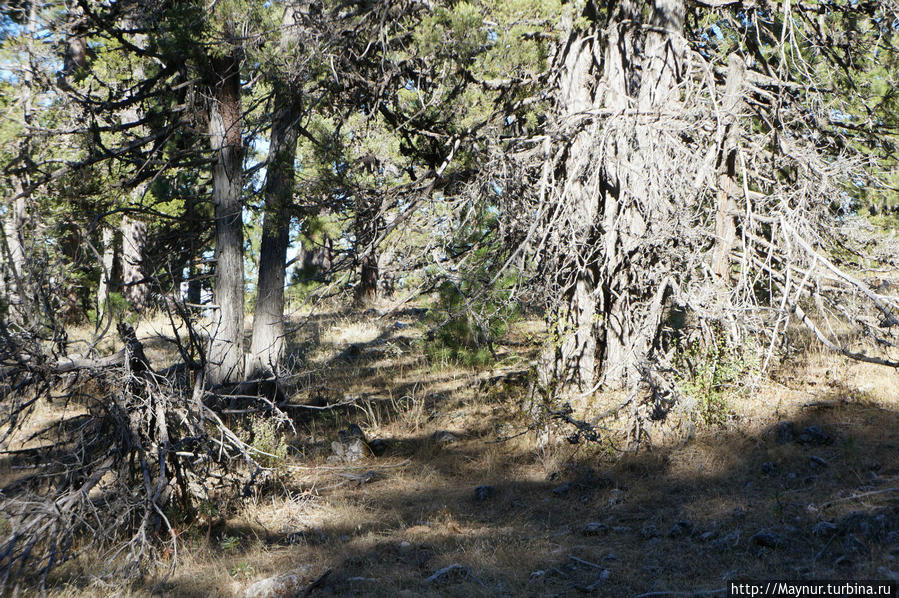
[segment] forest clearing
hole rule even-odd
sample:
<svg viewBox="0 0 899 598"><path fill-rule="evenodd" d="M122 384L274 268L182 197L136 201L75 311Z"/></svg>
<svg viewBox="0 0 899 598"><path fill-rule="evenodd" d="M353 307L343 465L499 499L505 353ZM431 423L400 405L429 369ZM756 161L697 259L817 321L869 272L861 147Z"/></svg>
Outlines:
<svg viewBox="0 0 899 598"><path fill-rule="evenodd" d="M899 383L899 0L0 0L0 594L15 596L576 596L734 596L742 584L868 582L899 592Z"/></svg>
<svg viewBox="0 0 899 598"><path fill-rule="evenodd" d="M650 426L648 442L635 453L621 452L628 432L614 422L601 443L540 442L541 430L522 414L529 390L524 372L538 347L527 339L542 326L539 321L522 321L498 350L499 360L489 367L433 362L422 349L422 308L410 308L382 316L337 310L322 315L289 345L308 354L309 370L299 371L289 403L336 409L298 409L295 433L259 442L261 449L277 452L268 481L248 496L176 526L178 551L170 544L144 578L122 589L95 576L107 566L91 551L60 568L49 581L50 596L251 596L254 582L281 578L287 591L272 596L298 595L324 573L330 572L312 596L573 596L588 593L628 597L662 591L720 595L730 579L890 579L899 568L899 466L895 431L899 393L891 368L854 363L802 343L768 378L736 380L727 388L724 421L709 429L699 412L678 410ZM165 323L158 320L140 329L152 362L165 363L177 356L165 339ZM339 458L331 444L354 424L367 442L359 457ZM84 407L72 404L46 409L19 433L25 436ZM615 394L597 397L596 411L622 400ZM2 473L7 477L16 459L6 458ZM179 567L168 577L168 565L177 558ZM432 580L432 575L453 566L458 567ZM564 434L565 425L546 425Z"/></svg>

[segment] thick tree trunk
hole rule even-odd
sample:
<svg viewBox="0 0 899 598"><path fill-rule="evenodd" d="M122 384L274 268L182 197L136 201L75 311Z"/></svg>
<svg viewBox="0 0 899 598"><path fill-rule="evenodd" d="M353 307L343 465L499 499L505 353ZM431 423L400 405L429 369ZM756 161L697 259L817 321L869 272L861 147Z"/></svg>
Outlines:
<svg viewBox="0 0 899 598"><path fill-rule="evenodd" d="M605 106L616 111L627 109L620 96L620 92L631 92L631 105L636 104L638 115L627 119L633 121L634 136L629 138L627 128L619 128L614 152L605 171L605 228L607 232L603 277L605 287L603 313L605 321L602 364L603 380L610 388L639 383L657 336L670 279L653 280L653 266L663 259L660 248L652 246L651 240L656 232L667 229L673 211L666 182L653 174L657 165L671 159L664 151L664 113L674 113L679 103L675 89L683 65L685 50L682 37L684 14L683 0L655 0L643 45L642 61L636 54L626 55L629 44L608 44L606 53L608 64L626 64L630 68L607 70L607 84L612 91ZM633 3L624 1L609 27L619 30L635 17ZM637 75L635 67L640 64L639 87L635 92L628 88Z"/></svg>
<svg viewBox="0 0 899 598"><path fill-rule="evenodd" d="M147 283L144 265L144 259L147 240L147 226L145 222L126 216L122 220L121 226L122 240L122 293L135 311L141 312L147 307L149 299L149 287Z"/></svg>
<svg viewBox="0 0 899 598"><path fill-rule="evenodd" d="M551 340L544 349L540 371L541 385L563 396L576 391L587 392L594 387L596 368L596 304L597 282L594 262L588 259L583 261L563 280L563 301L558 311L553 313L549 324L552 331ZM565 201L572 205L571 223L573 230L574 243L579 247L588 247L596 242L597 233L595 225L599 207L595 191L589 182L589 173L595 132L592 124L578 131L571 141L564 164L565 182L561 192ZM561 108L561 121L575 118L594 107L594 55L596 39L578 32L573 32L570 37L559 81L559 104Z"/></svg>
<svg viewBox="0 0 899 598"><path fill-rule="evenodd" d="M670 284L669 278L652 279L658 262L665 259L652 237L667 226L672 210L666 181L652 174L666 161L662 113L676 108L675 89L684 59L683 25L684 11L683 0L654 0L649 27L643 28L642 2L622 0L610 6L604 32L594 23L599 11L589 2L583 15L594 24L588 30L574 33L566 46L559 83L560 126L577 126L576 134L569 139L563 173L557 193L570 211L571 245L565 271L564 302L551 323L552 340L543 357L544 384L554 384L558 395L592 391L600 382L611 388L638 383L653 348ZM602 56L601 81L597 81L596 56ZM610 115L604 120L589 116L590 111ZM601 377L595 377L597 361Z"/></svg>
<svg viewBox="0 0 899 598"><path fill-rule="evenodd" d="M360 280L354 291L356 306L363 307L369 307L374 305L378 299L379 271L377 255L373 249L363 258L360 269Z"/></svg>
<svg viewBox="0 0 899 598"><path fill-rule="evenodd" d="M212 58L210 90L209 129L211 147L216 159L213 169L213 197L216 232L214 301L216 305L213 317L207 367L207 384L217 385L244 378L243 332L244 322L243 226L242 217L242 164L243 158L239 68L239 59L234 55Z"/></svg>
<svg viewBox="0 0 899 598"><path fill-rule="evenodd" d="M294 183L294 164L296 156L298 131L297 126L301 108L298 98L285 86L284 91L276 93L275 105L281 107L273 122L270 143L270 157L267 169L265 188L265 208L260 253L258 285L250 353L249 373L250 377L277 374L285 350L284 327L284 290L290 218L288 209L292 200Z"/></svg>

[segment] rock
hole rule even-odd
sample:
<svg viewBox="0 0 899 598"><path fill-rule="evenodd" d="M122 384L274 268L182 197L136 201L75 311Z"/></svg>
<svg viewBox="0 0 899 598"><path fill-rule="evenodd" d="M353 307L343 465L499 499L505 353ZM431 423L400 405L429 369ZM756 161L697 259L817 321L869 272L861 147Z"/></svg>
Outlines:
<svg viewBox="0 0 899 598"><path fill-rule="evenodd" d="M713 530L708 531L704 532L698 537L699 541L703 542L707 542L715 538L717 534L717 532Z"/></svg>
<svg viewBox="0 0 899 598"><path fill-rule="evenodd" d="M307 565L303 567L295 569L288 573L272 577L258 581L250 585L246 590L244 594L244 598L291 598L299 593L306 585L312 566Z"/></svg>
<svg viewBox="0 0 899 598"><path fill-rule="evenodd" d="M885 537L890 526L886 515L882 513L875 514L858 511L853 511L842 517L837 523L840 532L861 534L864 538L877 540Z"/></svg>
<svg viewBox="0 0 899 598"><path fill-rule="evenodd" d="M438 430L432 434L431 439L436 442L439 442L445 444L450 444L454 443L458 441L458 436L452 432L444 430Z"/></svg>
<svg viewBox="0 0 899 598"><path fill-rule="evenodd" d="M761 530L750 538L750 542L756 545L768 548L781 548L787 545L787 540L783 537L777 534L767 530Z"/></svg>
<svg viewBox="0 0 899 598"><path fill-rule="evenodd" d="M480 501L484 501L491 497L495 495L495 487L488 485L480 485L475 488L474 492L475 500Z"/></svg>
<svg viewBox="0 0 899 598"><path fill-rule="evenodd" d="M795 429L792 422L780 422L776 427L776 437L778 444L786 444L794 441L795 435Z"/></svg>
<svg viewBox="0 0 899 598"><path fill-rule="evenodd" d="M679 538L691 535L693 531L693 526L692 522L684 520L679 520L673 524L672 528L668 531L668 538Z"/></svg>
<svg viewBox="0 0 899 598"><path fill-rule="evenodd" d="M849 554L866 556L871 553L866 545L854 534L849 534L844 538L843 545L844 550Z"/></svg>
<svg viewBox="0 0 899 598"><path fill-rule="evenodd" d="M830 444L832 440L820 427L812 425L805 428L799 436L797 441L805 445L821 445Z"/></svg>
<svg viewBox="0 0 899 598"><path fill-rule="evenodd" d="M590 522L585 525L582 530L582 534L586 536L594 536L607 534L609 531L609 527L603 523L597 522Z"/></svg>
<svg viewBox="0 0 899 598"><path fill-rule="evenodd" d="M717 550L724 550L735 547L738 544L742 534L741 530L737 529L730 532L728 534L721 538L714 540L712 546Z"/></svg>
<svg viewBox="0 0 899 598"><path fill-rule="evenodd" d="M775 466L770 462L764 462L761 467L763 473L767 475L768 475L772 474L775 470Z"/></svg>
<svg viewBox="0 0 899 598"><path fill-rule="evenodd" d="M567 494L571 489L571 483L565 483L557 487L552 490L553 494L557 496L563 496Z"/></svg>
<svg viewBox="0 0 899 598"><path fill-rule="evenodd" d="M455 563L439 570L424 580L424 584L430 584L450 577L459 576L468 576L468 569L459 564Z"/></svg>
<svg viewBox="0 0 899 598"><path fill-rule="evenodd" d="M365 455L366 446L364 442L361 438L356 438L345 441L335 441L331 443L332 454L333 460L351 463L361 460Z"/></svg>
<svg viewBox="0 0 899 598"><path fill-rule="evenodd" d="M613 506L622 503L624 495L623 491L619 489L615 489L610 492L610 496L608 500L608 505Z"/></svg>
<svg viewBox="0 0 899 598"><path fill-rule="evenodd" d="M643 527L640 532L641 538L648 539L657 537L659 534L658 530L656 526L651 524L648 524Z"/></svg>
<svg viewBox="0 0 899 598"><path fill-rule="evenodd" d="M812 531L813 535L820 537L825 536L829 536L837 532L838 528L836 524L829 522L825 521L821 521L813 526Z"/></svg>
<svg viewBox="0 0 899 598"><path fill-rule="evenodd" d="M379 457L385 454L387 450L389 445L387 441L382 439L372 439L368 444L371 451L374 455Z"/></svg>
<svg viewBox="0 0 899 598"><path fill-rule="evenodd" d="M813 455L808 458L812 465L818 466L822 468L826 468L829 467L829 463L821 457Z"/></svg>
<svg viewBox="0 0 899 598"><path fill-rule="evenodd" d="M401 552L407 552L411 551L413 547L411 543L407 541L401 541L398 546L398 550Z"/></svg>

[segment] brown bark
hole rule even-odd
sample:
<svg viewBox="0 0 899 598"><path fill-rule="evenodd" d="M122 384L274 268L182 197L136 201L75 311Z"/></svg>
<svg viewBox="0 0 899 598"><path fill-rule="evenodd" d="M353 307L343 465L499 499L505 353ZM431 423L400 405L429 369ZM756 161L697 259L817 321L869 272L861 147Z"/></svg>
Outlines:
<svg viewBox="0 0 899 598"><path fill-rule="evenodd" d="M284 289L286 269L286 255L289 242L290 215L288 209L292 200L295 174L294 170L298 133L297 127L301 106L298 96L291 94L289 88L276 94L275 105L281 107L273 122L270 144L270 157L267 169L265 188L265 208L260 253L258 285L250 353L249 377L278 374L278 369L285 350L284 329Z"/></svg>
<svg viewBox="0 0 899 598"><path fill-rule="evenodd" d="M214 295L215 309L213 317L206 375L208 384L216 385L243 378L244 368L243 334L244 320L243 224L242 219L242 166L243 158L239 68L239 58L234 54L211 59L209 125L210 144L216 160L213 169L213 197L216 233Z"/></svg>
<svg viewBox="0 0 899 598"><path fill-rule="evenodd" d="M379 274L378 259L376 253L373 249L363 258L360 269L360 280L354 291L356 306L363 307L369 307L377 303L378 295Z"/></svg>

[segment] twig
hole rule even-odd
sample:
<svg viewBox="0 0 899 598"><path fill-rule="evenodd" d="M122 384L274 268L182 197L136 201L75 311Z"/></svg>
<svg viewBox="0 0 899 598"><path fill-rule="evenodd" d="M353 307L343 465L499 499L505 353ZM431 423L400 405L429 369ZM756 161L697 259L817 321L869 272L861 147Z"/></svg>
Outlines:
<svg viewBox="0 0 899 598"><path fill-rule="evenodd" d="M853 500L869 496L882 494L892 492L899 492L899 487L888 488L856 494L846 497L832 500L822 504L820 508L824 509L837 503Z"/></svg>

